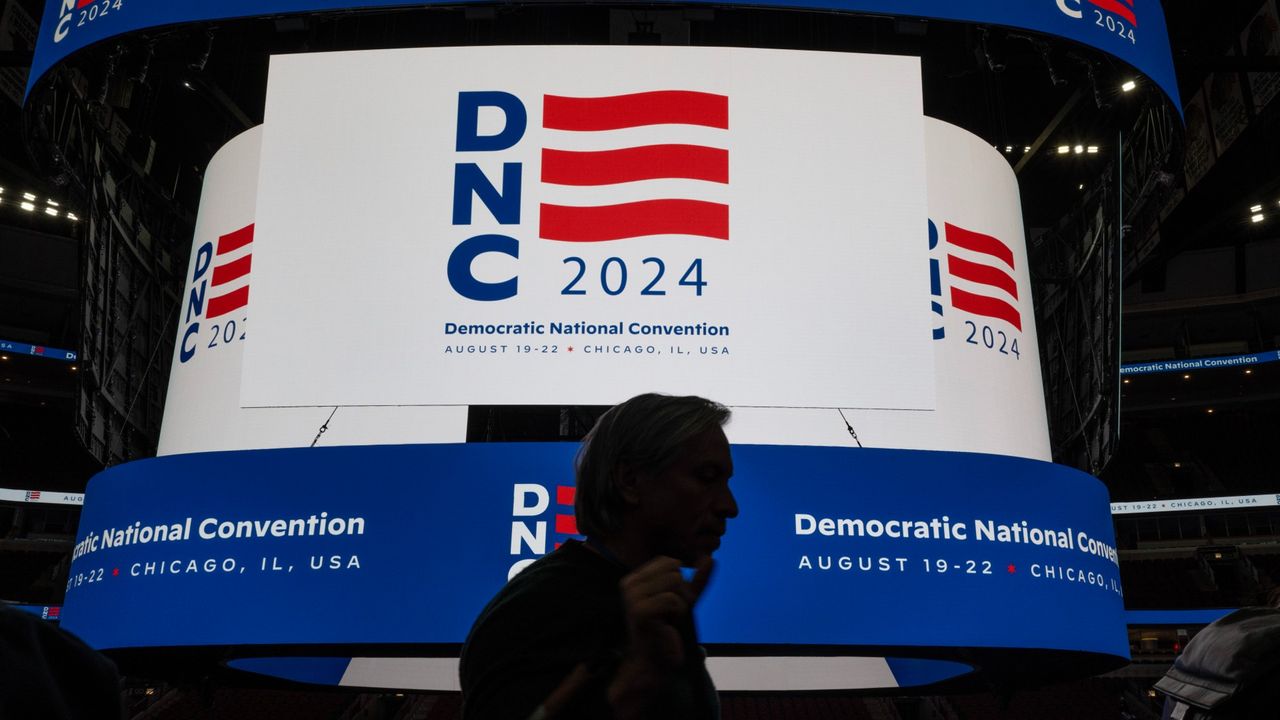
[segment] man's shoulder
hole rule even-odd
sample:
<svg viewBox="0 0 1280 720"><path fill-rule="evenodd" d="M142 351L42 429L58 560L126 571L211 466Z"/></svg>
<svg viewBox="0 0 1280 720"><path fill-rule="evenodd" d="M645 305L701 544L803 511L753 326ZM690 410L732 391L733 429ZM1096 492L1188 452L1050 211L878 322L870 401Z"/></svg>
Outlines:
<svg viewBox="0 0 1280 720"><path fill-rule="evenodd" d="M570 541L553 552L534 562L514 576L491 600L477 619L476 628L492 623L523 622L524 618L531 616L553 618L557 616L580 617L583 609L620 604L619 582L624 572L577 541Z"/></svg>

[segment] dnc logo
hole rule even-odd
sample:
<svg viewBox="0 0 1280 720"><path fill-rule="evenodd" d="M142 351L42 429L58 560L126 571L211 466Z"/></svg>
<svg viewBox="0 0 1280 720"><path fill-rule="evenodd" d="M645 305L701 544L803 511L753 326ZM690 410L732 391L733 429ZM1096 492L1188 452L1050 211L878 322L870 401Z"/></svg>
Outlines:
<svg viewBox="0 0 1280 720"><path fill-rule="evenodd" d="M203 343L209 349L244 339L245 318L240 318L239 325L234 317L211 325L207 345L201 331L201 319L210 320L221 318L248 305L249 281L254 224L250 224L233 232L220 236L215 243L207 241L197 249L183 321L185 325L179 351L179 362L185 363L192 359Z"/></svg>
<svg viewBox="0 0 1280 720"><path fill-rule="evenodd" d="M538 238L571 243L594 243L646 236L678 234L729 240L729 205L687 197L662 196L604 205L590 203L593 188L650 180L681 179L728 185L728 149L671 142L640 145L627 142L627 133L609 135L613 131L652 128L649 138L658 138L672 126L689 125L728 131L728 96L683 90L660 90L605 97L542 96L542 126L550 144L589 134L609 149L574 151L549 147L541 148L541 184L571 189L582 204L538 204ZM523 138L530 118L524 102L513 94L499 91L459 92L455 149L461 156L455 167L452 212L453 226L472 226L476 219L474 208L476 198L500 227L521 224L522 162L504 162L499 184L487 177L475 161L476 153L493 153L513 149ZM481 282L472 272L472 263L483 254L498 253L518 260L520 241L502 232L473 235L456 245L447 262L447 278L455 293L475 301L498 301L517 295L518 276L499 282ZM504 120L500 132L480 134L481 108L499 112Z"/></svg>
<svg viewBox="0 0 1280 720"><path fill-rule="evenodd" d="M55 26L53 39L55 43L60 42L68 36L72 27L82 27L99 19L107 16L122 9L123 0L62 0L59 10L59 19Z"/></svg>
<svg viewBox="0 0 1280 720"><path fill-rule="evenodd" d="M1014 275L1016 258L1011 247L996 237L943 222L942 234L932 219L928 221L930 264L931 307L934 316L933 340L944 339L946 329L941 320L944 315L944 281L951 309L977 319L964 322L970 333L964 340L968 344L983 344L1004 354L1021 358L1017 338L1023 331L1023 318L1018 306L1020 298L1019 287ZM993 328L989 321L997 321Z"/></svg>
<svg viewBox="0 0 1280 720"><path fill-rule="evenodd" d="M1134 4L1136 0L1056 0L1058 9L1066 16L1081 21L1085 18L1085 2L1095 7L1090 8L1092 15L1093 25L1121 38L1129 40L1131 44L1137 44L1134 32L1138 25Z"/></svg>
<svg viewBox="0 0 1280 720"><path fill-rule="evenodd" d="M574 511L576 487L561 485L554 486L556 508L553 513L553 523L550 527L546 517L551 508L551 487L535 483L517 483L513 485L512 528L510 543L510 556L520 558L509 567L508 580L548 551L548 534L549 526L559 540L554 542L553 548L558 548L564 539L579 536Z"/></svg>

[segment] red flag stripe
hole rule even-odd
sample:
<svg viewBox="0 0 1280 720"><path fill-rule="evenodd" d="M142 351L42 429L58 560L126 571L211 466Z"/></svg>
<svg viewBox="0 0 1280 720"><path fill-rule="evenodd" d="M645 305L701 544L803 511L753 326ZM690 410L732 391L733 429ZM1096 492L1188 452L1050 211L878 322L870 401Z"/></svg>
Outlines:
<svg viewBox="0 0 1280 720"><path fill-rule="evenodd" d="M1090 3L1102 9L1116 14L1126 19L1136 28L1137 24L1136 16L1132 9L1121 3L1116 0L1089 0Z"/></svg>
<svg viewBox="0 0 1280 720"><path fill-rule="evenodd" d="M1015 299L1019 298L1016 282L1013 277L998 268L969 261L949 254L947 258L949 271L952 276L973 282L989 285L1006 291Z"/></svg>
<svg viewBox="0 0 1280 720"><path fill-rule="evenodd" d="M1012 250L998 239L992 236L964 229L945 222L946 240L953 245L969 250L993 256L1002 260L1012 269L1014 268L1014 259Z"/></svg>
<svg viewBox="0 0 1280 720"><path fill-rule="evenodd" d="M1004 301L999 299L975 294L953 287L951 291L951 302L953 307L958 310L980 316L1003 320L1007 322L1020 331L1021 327L1020 315L1016 308Z"/></svg>
<svg viewBox="0 0 1280 720"><path fill-rule="evenodd" d="M576 522L576 517L573 515L556 514L555 517L555 532L559 534L566 534L575 535L579 534Z"/></svg>
<svg viewBox="0 0 1280 720"><path fill-rule="evenodd" d="M240 229L219 237L217 243L217 254L222 255L236 250L252 242L253 241L254 225L250 224Z"/></svg>
<svg viewBox="0 0 1280 720"><path fill-rule="evenodd" d="M544 149L542 153L542 181L551 184L578 186L604 185L662 178L681 178L723 183L728 183L728 150L695 145L675 144L663 144L594 152L584 152Z"/></svg>
<svg viewBox="0 0 1280 720"><path fill-rule="evenodd" d="M728 240L729 209L727 205L703 201L679 199L661 199L603 206L579 207L542 204L540 210L540 237L544 239L577 242L593 242L654 235L674 234L693 235Z"/></svg>
<svg viewBox="0 0 1280 720"><path fill-rule="evenodd" d="M210 319L217 318L247 305L249 289L247 285L220 296L210 298L206 317Z"/></svg>
<svg viewBox="0 0 1280 720"><path fill-rule="evenodd" d="M728 129L728 96L701 92L665 90L604 97L584 98L544 95L543 128L576 131L600 131L661 124L686 124Z"/></svg>
<svg viewBox="0 0 1280 720"><path fill-rule="evenodd" d="M557 504L571 506L575 505L576 489L574 486L557 486Z"/></svg>
<svg viewBox="0 0 1280 720"><path fill-rule="evenodd" d="M250 254L216 267L214 269L212 277L212 285L217 286L227 283L247 275L250 271L252 255Z"/></svg>

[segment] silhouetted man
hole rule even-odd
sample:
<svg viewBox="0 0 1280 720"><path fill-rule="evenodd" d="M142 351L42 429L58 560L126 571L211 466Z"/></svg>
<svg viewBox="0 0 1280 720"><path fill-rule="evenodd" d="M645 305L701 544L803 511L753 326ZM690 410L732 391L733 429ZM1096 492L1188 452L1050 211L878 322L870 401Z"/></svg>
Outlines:
<svg viewBox="0 0 1280 720"><path fill-rule="evenodd" d="M722 428L729 416L728 408L702 398L645 394L606 411L586 437L576 459L576 518L586 542L570 541L516 575L484 609L468 636L460 664L465 720L545 718L665 718L719 718L719 704L696 635L691 610L707 584L727 521L739 512L728 483L733 470L729 447ZM696 568L691 580L686 581L680 567Z"/></svg>

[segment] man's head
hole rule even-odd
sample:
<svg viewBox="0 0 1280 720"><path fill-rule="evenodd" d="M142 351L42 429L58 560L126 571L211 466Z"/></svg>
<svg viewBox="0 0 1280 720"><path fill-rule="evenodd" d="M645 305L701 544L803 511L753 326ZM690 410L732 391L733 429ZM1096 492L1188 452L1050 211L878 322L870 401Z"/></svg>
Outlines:
<svg viewBox="0 0 1280 720"><path fill-rule="evenodd" d="M576 461L577 489L575 510L579 530L590 537L625 539L653 555L669 555L689 564L717 550L727 519L737 516L738 508L727 483L733 471L728 443L722 429L731 414L726 407L702 398L643 394L609 409L584 439Z"/></svg>

